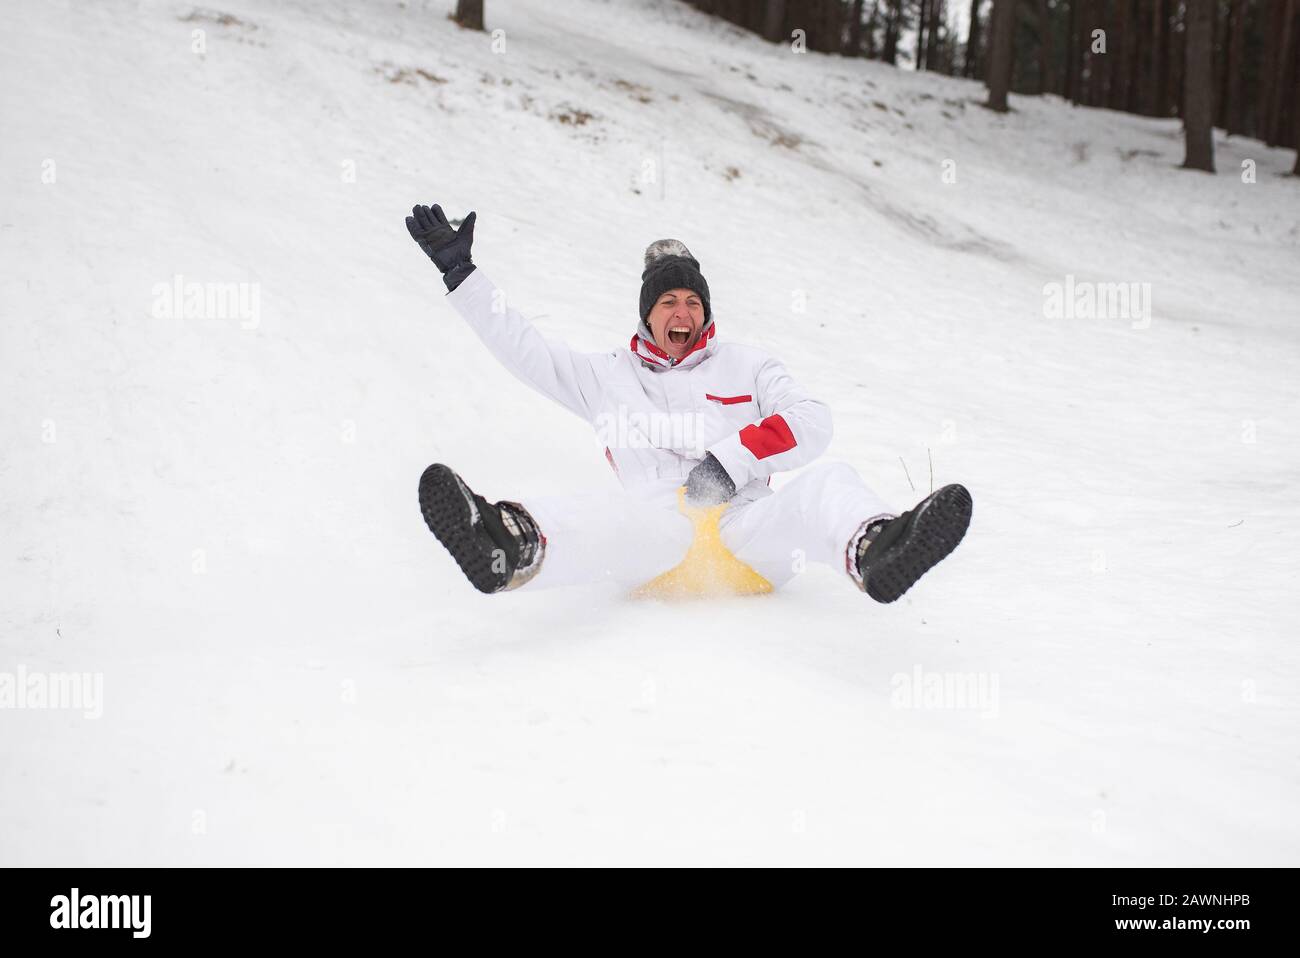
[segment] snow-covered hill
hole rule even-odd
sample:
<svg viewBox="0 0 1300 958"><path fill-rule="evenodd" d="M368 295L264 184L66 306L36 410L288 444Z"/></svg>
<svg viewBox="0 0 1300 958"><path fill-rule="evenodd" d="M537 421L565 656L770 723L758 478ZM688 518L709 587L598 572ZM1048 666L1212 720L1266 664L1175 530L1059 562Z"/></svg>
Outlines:
<svg viewBox="0 0 1300 958"><path fill-rule="evenodd" d="M1018 97L1007 117L985 112L977 84L775 48L670 0L488 1L489 36L458 30L442 3L119 2L35 6L0 31L0 542L0 673L101 673L102 718L71 710L0 709L0 864L425 863L1300 864L1297 663L1300 436L1300 197L1288 152L1219 138L1217 177L1182 172L1178 124ZM832 572L812 569L778 597L690 606L637 605L604 589L479 596L420 522L414 484L429 461L448 461L492 499L613 484L589 430L499 370L443 300L441 281L401 223L413 202L479 212L475 259L548 332L591 350L623 345L634 327L642 248L658 236L682 237L702 260L722 336L766 346L835 410L832 451L904 509L934 484L961 480L975 493L975 524L962 548L895 607L874 605ZM1051 315L1044 287L1115 282L1150 284L1150 318ZM245 310L190 318L167 292L177 284L246 284ZM902 707L947 674L975 676L986 693L975 708Z"/></svg>

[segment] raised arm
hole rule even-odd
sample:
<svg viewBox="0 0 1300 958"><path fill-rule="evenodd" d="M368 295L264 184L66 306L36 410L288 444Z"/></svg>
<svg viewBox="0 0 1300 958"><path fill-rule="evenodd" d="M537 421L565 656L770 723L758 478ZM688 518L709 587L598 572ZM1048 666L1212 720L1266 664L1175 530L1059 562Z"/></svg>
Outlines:
<svg viewBox="0 0 1300 958"><path fill-rule="evenodd" d="M597 366L611 361L611 354L586 354L573 351L564 343L544 337L524 316L507 303L505 294L473 264L470 253L476 214L471 211L458 230L451 227L439 206L417 206L406 220L411 235L443 273L449 301L498 360L517 379L590 422L594 416L601 384Z"/></svg>

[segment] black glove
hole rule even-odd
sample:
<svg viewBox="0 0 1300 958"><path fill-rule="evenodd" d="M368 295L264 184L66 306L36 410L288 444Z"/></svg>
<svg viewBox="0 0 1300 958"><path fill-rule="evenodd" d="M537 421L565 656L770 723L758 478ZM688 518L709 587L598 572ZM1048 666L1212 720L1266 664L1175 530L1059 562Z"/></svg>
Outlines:
<svg viewBox="0 0 1300 958"><path fill-rule="evenodd" d="M442 272L444 280L449 292L455 289L475 268L471 258L471 248L477 212L471 212L457 229L451 226L439 205L431 207L418 205L413 208L411 216L406 217L406 225L412 237Z"/></svg>
<svg viewBox="0 0 1300 958"><path fill-rule="evenodd" d="M729 500L736 493L736 487L734 482L720 463L711 453L707 453L704 459L688 473L686 484L686 500L693 505L715 505Z"/></svg>

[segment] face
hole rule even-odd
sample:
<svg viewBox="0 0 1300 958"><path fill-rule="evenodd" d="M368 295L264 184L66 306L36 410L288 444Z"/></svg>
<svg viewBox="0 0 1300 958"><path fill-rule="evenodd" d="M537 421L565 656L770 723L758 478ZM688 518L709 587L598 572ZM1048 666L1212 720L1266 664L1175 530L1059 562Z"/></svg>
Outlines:
<svg viewBox="0 0 1300 958"><path fill-rule="evenodd" d="M651 309L647 322L659 348L676 360L682 359L696 343L705 321L703 304L699 295L690 289L673 289L662 294Z"/></svg>

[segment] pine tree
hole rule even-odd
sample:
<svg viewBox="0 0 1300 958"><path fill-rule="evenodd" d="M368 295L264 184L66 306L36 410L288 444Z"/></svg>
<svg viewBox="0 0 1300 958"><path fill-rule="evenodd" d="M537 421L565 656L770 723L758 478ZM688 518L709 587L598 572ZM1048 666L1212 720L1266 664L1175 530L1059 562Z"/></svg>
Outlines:
<svg viewBox="0 0 1300 958"><path fill-rule="evenodd" d="M484 30L484 0L457 0L457 5L454 17L455 21L462 27L467 29Z"/></svg>
<svg viewBox="0 0 1300 958"><path fill-rule="evenodd" d="M1014 31L1016 15L1016 0L992 0L990 50L987 80L989 89L988 108L1000 112L1008 112L1008 95L1011 78L1014 47Z"/></svg>
<svg viewBox="0 0 1300 958"><path fill-rule="evenodd" d="M1212 126L1213 114L1213 27L1212 0L1187 0L1186 54L1183 72L1184 86L1184 127L1186 150L1184 168L1214 173Z"/></svg>

